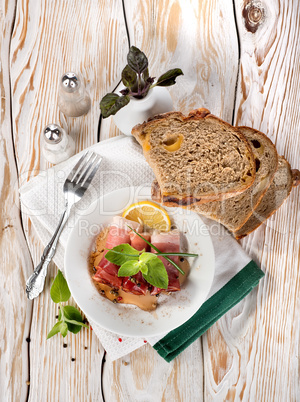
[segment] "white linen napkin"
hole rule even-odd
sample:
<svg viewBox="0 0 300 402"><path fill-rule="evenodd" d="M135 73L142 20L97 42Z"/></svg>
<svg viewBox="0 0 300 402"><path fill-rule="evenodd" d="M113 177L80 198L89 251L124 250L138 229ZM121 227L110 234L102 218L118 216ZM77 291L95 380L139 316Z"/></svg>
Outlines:
<svg viewBox="0 0 300 402"><path fill-rule="evenodd" d="M151 186L154 177L153 172L145 160L140 145L131 137L119 136L94 145L89 149L103 156L102 162L98 173L93 180L93 186L87 192L81 201L73 208L68 222L61 235L58 247L53 260L60 270L64 273L64 251L70 231L74 226L76 219L88 205L100 196L123 187L145 185ZM68 160L54 167L42 172L20 188L21 204L23 212L29 216L36 231L42 242L46 246L55 230L61 213L64 207L63 184L68 174L83 153L79 153ZM216 259L215 276L208 298L220 289L243 268L252 260L242 249L235 239L219 224L202 217L209 229L214 246ZM111 360L115 360L142 346L147 342L154 346L163 336L144 339L119 336L104 329L90 321L91 326L101 342Z"/></svg>

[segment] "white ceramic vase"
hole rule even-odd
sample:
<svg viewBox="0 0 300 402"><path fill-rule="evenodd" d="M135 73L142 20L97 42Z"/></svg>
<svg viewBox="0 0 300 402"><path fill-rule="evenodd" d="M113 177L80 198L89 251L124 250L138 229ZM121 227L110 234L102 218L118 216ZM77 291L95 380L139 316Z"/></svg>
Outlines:
<svg viewBox="0 0 300 402"><path fill-rule="evenodd" d="M133 127L137 124L143 123L145 121L149 118L162 113L168 112L173 110L173 104L171 96L169 92L166 88L162 87L153 87L149 92L145 98L139 99L131 98L129 104L128 104L117 112L113 117L114 122L123 134L127 135L131 135L131 131Z"/></svg>

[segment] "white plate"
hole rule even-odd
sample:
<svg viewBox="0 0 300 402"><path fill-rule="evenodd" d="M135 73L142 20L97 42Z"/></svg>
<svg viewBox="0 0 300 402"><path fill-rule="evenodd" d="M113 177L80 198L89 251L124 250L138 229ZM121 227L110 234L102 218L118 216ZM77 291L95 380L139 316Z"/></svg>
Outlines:
<svg viewBox="0 0 300 402"><path fill-rule="evenodd" d="M83 216L79 218L69 237L65 254L65 274L71 292L77 304L88 317L103 328L121 335L144 337L163 334L179 326L189 319L196 312L206 299L213 281L215 262L213 245L207 228L198 215L191 211L178 208L166 208L173 222L184 234L188 252L199 254L198 258L190 258L191 271L181 290L170 295L159 296L157 309L152 312L146 312L133 305L115 304L101 296L94 285L89 272L88 265L89 256L94 247L97 234L110 223L113 216L121 214L123 210L133 202L151 199L151 188L133 187L117 190L104 196L90 206Z"/></svg>

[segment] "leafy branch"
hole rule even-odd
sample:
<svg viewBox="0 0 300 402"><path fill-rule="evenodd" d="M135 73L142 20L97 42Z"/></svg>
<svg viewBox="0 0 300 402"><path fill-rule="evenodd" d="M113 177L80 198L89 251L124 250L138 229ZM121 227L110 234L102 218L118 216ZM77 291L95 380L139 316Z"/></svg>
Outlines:
<svg viewBox="0 0 300 402"><path fill-rule="evenodd" d="M60 310L59 309L58 321L47 335L47 339L48 339L60 332L63 337L65 337L69 331L75 334L79 332L83 326L84 327L89 328L89 326L84 323L82 317L80 313L75 307L67 305L62 305L63 302L67 302L71 296L71 293L68 287L68 285L61 271L59 270L57 275L54 280L50 290L50 295L53 302L59 304Z"/></svg>
<svg viewBox="0 0 300 402"><path fill-rule="evenodd" d="M141 50L134 46L131 46L127 58L127 64L122 71L121 75L122 81L125 87L124 89L120 91L121 95L110 93L106 94L102 99L100 103L100 107L103 118L107 118L111 115L115 115L118 111L130 102L130 98L143 99L148 93L150 89L156 86L170 86L175 84L178 76L183 75L182 70L178 68L172 69L168 71L159 77L155 83L155 77L149 77L148 61L147 57Z"/></svg>

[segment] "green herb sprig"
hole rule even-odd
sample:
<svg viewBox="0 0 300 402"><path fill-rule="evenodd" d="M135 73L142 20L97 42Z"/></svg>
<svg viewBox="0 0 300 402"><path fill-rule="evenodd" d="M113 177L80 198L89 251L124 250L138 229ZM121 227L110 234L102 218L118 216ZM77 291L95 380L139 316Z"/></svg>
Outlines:
<svg viewBox="0 0 300 402"><path fill-rule="evenodd" d="M50 295L53 302L59 304L60 308L58 317L58 321L47 335L47 339L48 339L60 332L63 337L65 337L69 331L75 334L79 332L83 326L84 327L89 328L89 326L83 323L82 317L79 311L75 307L67 305L62 306L62 302L67 302L71 296L71 292L70 291L67 283L60 269L54 280L50 290Z"/></svg>
<svg viewBox="0 0 300 402"><path fill-rule="evenodd" d="M183 75L182 70L178 68L172 69L160 76L154 84L155 78L149 76L148 61L147 57L141 50L134 46L131 46L127 57L127 64L123 70L121 76L125 89L120 91L121 96L115 93L107 93L102 99L100 103L100 107L103 118L107 118L111 115L115 115L118 111L129 103L131 98L142 99L147 95L150 89L156 86L170 86L175 84L178 76Z"/></svg>
<svg viewBox="0 0 300 402"><path fill-rule="evenodd" d="M128 244L121 244L111 249L106 253L105 258L109 261L120 266L118 273L119 277L133 276L140 271L145 280L150 284L161 289L168 289L168 275L165 267L162 261L157 257L162 256L172 264L180 273L185 274L183 270L172 260L168 256L198 257L198 254L184 253L162 253L160 250L129 226L128 227L141 238L158 253L152 253L143 251L138 251Z"/></svg>

